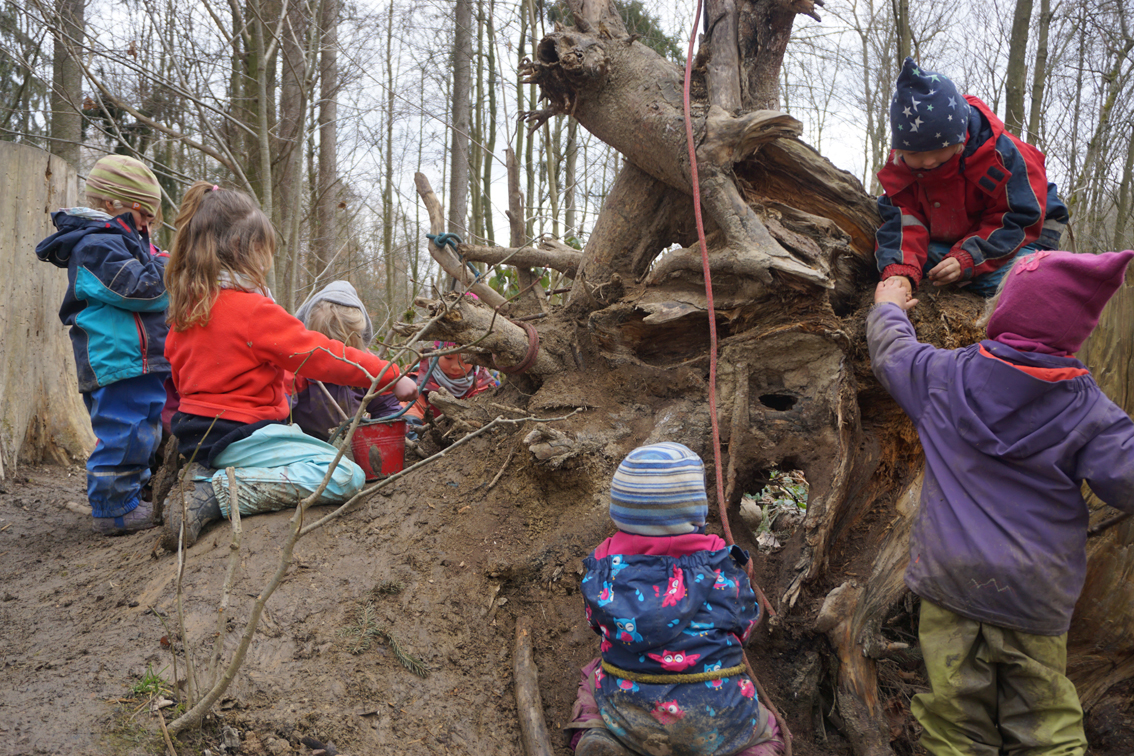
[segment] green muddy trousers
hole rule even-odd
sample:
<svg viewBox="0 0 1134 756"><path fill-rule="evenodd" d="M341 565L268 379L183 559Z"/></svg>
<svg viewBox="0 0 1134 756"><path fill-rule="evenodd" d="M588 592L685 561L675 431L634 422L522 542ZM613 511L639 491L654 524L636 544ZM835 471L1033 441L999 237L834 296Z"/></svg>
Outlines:
<svg viewBox="0 0 1134 756"><path fill-rule="evenodd" d="M1043 636L1024 633L969 619L922 599L919 635L932 692L915 695L910 708L924 731L920 743L932 756L1083 756L1088 748L1083 727L1083 712L1074 686L1065 675L1067 636Z"/></svg>

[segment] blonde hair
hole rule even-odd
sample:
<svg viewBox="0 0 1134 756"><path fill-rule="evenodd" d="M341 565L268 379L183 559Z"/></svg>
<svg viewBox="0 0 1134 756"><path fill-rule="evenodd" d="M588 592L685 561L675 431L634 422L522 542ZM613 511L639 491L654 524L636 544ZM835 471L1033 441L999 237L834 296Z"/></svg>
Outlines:
<svg viewBox="0 0 1134 756"><path fill-rule="evenodd" d="M1008 281L1009 277L1012 273L1013 264L999 282L993 296L986 300L984 311L982 315L976 322L977 326L986 330L992 315L998 305L999 301Z"/></svg>
<svg viewBox="0 0 1134 756"><path fill-rule="evenodd" d="M322 299L314 304L307 316L305 325L309 330L316 331L354 348L365 349L367 345L362 340L367 327L365 316L359 308L337 304Z"/></svg>
<svg viewBox="0 0 1134 756"><path fill-rule="evenodd" d="M222 271L241 277L267 292L266 278L276 246L276 235L271 223L253 199L240 191L221 189L207 182L198 181L187 190L174 223L176 235L165 272L165 280L170 299L167 321L175 331L183 331L194 325L206 325L221 287L218 280Z"/></svg>

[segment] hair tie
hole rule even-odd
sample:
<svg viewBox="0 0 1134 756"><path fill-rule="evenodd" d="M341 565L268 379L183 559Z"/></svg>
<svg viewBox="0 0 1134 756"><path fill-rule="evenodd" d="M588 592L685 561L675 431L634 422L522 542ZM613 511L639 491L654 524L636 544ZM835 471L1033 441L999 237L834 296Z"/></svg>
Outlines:
<svg viewBox="0 0 1134 756"><path fill-rule="evenodd" d="M214 184L211 189L211 191L215 192L219 190L219 189L218 185Z"/></svg>

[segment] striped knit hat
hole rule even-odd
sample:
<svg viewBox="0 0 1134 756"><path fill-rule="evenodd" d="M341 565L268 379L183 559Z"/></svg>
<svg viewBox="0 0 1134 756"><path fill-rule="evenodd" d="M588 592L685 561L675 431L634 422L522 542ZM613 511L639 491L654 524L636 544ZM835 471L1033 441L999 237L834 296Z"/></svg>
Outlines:
<svg viewBox="0 0 1134 756"><path fill-rule="evenodd" d="M137 159L124 155L113 154L105 156L97 161L87 177L86 191L88 197L110 201L119 200L130 210L144 210L151 216L157 216L160 210L161 202L160 188L156 177L149 168Z"/></svg>
<svg viewBox="0 0 1134 756"><path fill-rule="evenodd" d="M702 460L688 448L678 443L667 442L636 448L621 463L614 474L611 486L610 516L620 531L647 536L668 536L692 533L705 524L708 511Z"/></svg>

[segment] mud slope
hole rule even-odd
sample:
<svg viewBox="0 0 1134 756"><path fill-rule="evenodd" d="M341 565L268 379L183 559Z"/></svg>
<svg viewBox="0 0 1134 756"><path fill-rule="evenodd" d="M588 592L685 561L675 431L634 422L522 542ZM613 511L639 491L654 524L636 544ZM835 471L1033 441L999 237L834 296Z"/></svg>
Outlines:
<svg viewBox="0 0 1134 756"><path fill-rule="evenodd" d="M609 529L599 491L540 488L516 455L492 491L485 490L508 456L514 437L500 434L462 456L464 470L445 459L298 544L293 568L270 602L246 663L219 708L222 720L245 736L244 752L309 752L297 745L301 736L333 741L343 754L519 753L511 669L514 618L530 612L537 628L536 653L551 728L568 717L578 668L597 650L583 619L577 591L579 560ZM86 502L82 469L21 468L0 490L0 654L5 684L0 687L0 754L147 752L151 745L132 745L121 738L123 699L148 666L172 679L174 650L163 646L162 638L175 638L176 558L153 555L157 530L109 540L90 533L88 519L65 508L66 502ZM209 668L230 537L227 525L213 526L189 552L184 584L187 634L203 667ZM275 568L289 512L247 518L226 646L234 647L254 597ZM423 660L430 673L423 681L401 666L383 639L358 655L349 652L358 640L344 633L369 600L377 626L392 633L405 651ZM157 720L143 711L136 721L153 729ZM184 680L184 661L177 659L178 676ZM595 471L577 478L583 485Z"/></svg>

